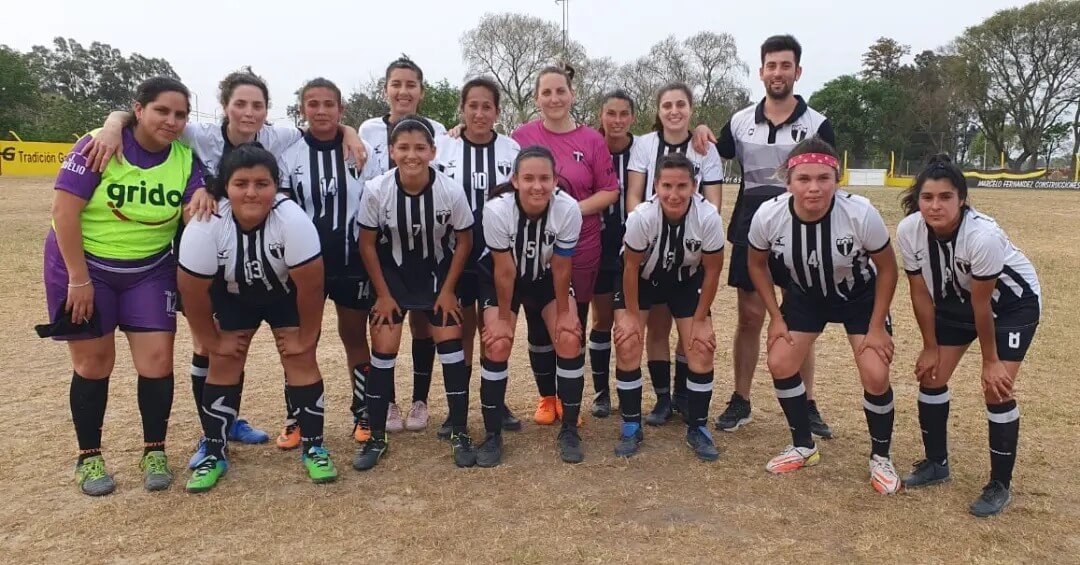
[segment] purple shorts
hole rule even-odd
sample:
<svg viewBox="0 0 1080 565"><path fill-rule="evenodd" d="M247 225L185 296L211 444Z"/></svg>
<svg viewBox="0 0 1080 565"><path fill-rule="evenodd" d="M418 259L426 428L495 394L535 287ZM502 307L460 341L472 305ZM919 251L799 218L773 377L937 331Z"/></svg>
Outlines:
<svg viewBox="0 0 1080 565"><path fill-rule="evenodd" d="M588 249L577 248L572 258L572 270L571 279L575 300L580 304L590 303L594 294L600 266L601 250L598 245L597 247Z"/></svg>
<svg viewBox="0 0 1080 565"><path fill-rule="evenodd" d="M175 332L176 326L177 269L175 259L169 249L146 260L126 261L87 257L88 270L94 289L94 310L98 313L102 335L110 335L117 327L126 332L151 332L158 331ZM49 230L44 249L44 280L50 322L55 322L54 316L67 296L68 275L53 232ZM59 341L91 339L91 334L53 337Z"/></svg>

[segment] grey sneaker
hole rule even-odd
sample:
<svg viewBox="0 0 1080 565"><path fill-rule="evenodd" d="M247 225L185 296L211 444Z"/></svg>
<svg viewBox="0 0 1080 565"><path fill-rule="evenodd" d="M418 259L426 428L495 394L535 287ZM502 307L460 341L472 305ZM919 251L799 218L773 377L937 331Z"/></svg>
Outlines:
<svg viewBox="0 0 1080 565"><path fill-rule="evenodd" d="M377 437L373 436L361 446L357 454L353 460L353 468L359 471L369 470L375 467L379 460L388 450L388 444L384 433L383 437Z"/></svg>
<svg viewBox="0 0 1080 565"><path fill-rule="evenodd" d="M991 480L984 488L979 498L974 501L969 508L971 514L978 517L985 517L994 516L1001 513L1011 501L1011 490L998 480Z"/></svg>
<svg viewBox="0 0 1080 565"><path fill-rule="evenodd" d="M920 460L913 464L913 472L904 477L903 483L906 488L915 488L933 485L946 482L950 479L950 472L947 464L929 460Z"/></svg>
<svg viewBox="0 0 1080 565"><path fill-rule="evenodd" d="M716 461L719 457L719 453L710 434L705 426L697 426L695 427L689 427L687 431L686 442L698 459L709 462Z"/></svg>
<svg viewBox="0 0 1080 565"><path fill-rule="evenodd" d="M144 488L148 491L158 491L167 490L171 485L173 478L173 473L169 467L166 455L164 451L157 450L146 453L142 458L139 465L144 474Z"/></svg>
<svg viewBox="0 0 1080 565"><path fill-rule="evenodd" d="M620 437L614 449L615 455L619 457L631 457L637 453L644 438L640 424L628 422L623 422Z"/></svg>
<svg viewBox="0 0 1080 565"><path fill-rule="evenodd" d="M96 455L86 459L80 463L77 463L75 471L77 483L83 493L92 496L103 496L112 493L115 489L116 485L113 479L106 471L102 455Z"/></svg>
<svg viewBox="0 0 1080 565"><path fill-rule="evenodd" d="M503 442L501 433L499 434L487 434L484 441L480 444L476 454L476 464L481 467L488 468L498 466L501 462L503 451Z"/></svg>
<svg viewBox="0 0 1080 565"><path fill-rule="evenodd" d="M558 442L561 458L564 462L574 464L582 462L585 456L579 433L577 428L572 426L564 426L561 430L558 436Z"/></svg>

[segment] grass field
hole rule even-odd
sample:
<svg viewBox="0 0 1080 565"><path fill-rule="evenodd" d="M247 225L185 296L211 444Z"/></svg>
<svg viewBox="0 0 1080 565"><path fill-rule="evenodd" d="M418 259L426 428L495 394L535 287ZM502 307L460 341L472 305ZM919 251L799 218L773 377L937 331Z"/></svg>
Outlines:
<svg viewBox="0 0 1080 565"><path fill-rule="evenodd" d="M121 341L104 432L105 456L119 484L116 494L98 500L79 494L73 480L75 441L68 405L70 365L65 346L35 337L31 326L46 319L41 276L41 244L49 224L50 180L0 178L0 428L3 432L0 465L0 547L4 562L451 562L568 563L591 562L1080 562L1080 478L1069 455L1080 439L1080 402L1075 369L1080 315L1080 194L1073 192L980 191L972 199L977 208L997 218L1037 267L1045 297L1042 323L1016 387L1023 416L1013 504L1001 517L979 521L966 512L988 477L987 427L979 382L977 344L954 376L951 436L952 483L888 497L875 494L867 480L868 442L857 374L841 330L831 327L818 346L818 399L838 438L822 444L822 465L787 476L767 476L762 465L790 440L762 362L753 393L755 422L737 433L716 435L722 456L716 464L698 463L684 445L682 425L647 430L642 453L628 462L612 455L619 419L585 421L586 463L573 467L558 461L554 428L527 424L521 433L507 433L504 465L493 470L454 468L447 448L433 433L447 410L438 374L432 390L432 425L427 432L394 434L390 453L375 470L360 475L349 464L355 450L347 411L350 388L330 308L320 360L327 383L327 443L342 473L338 483L316 487L304 475L296 453L282 453L272 446L233 446L231 472L213 492L199 496L183 493L186 461L199 430L186 373L190 350L187 328L178 330L176 353L176 393L168 451L178 477L169 493L148 494L140 486L141 433L130 357ZM893 457L901 472L922 456L912 367L921 342L910 309L906 282L901 281L893 309L897 335L893 382L897 411ZM275 431L282 415L281 370L268 332L253 345L242 412L257 425ZM733 290L723 286L713 309L718 341L716 388L710 418L721 410L732 388L730 344L735 320ZM523 346L512 356L508 403L522 419L532 415L536 394ZM897 189L857 189L875 202L893 228L900 218ZM399 364L398 397L407 400L412 391L408 353ZM482 436L477 380L473 378L471 423L474 437ZM735 191L724 193L729 212Z"/></svg>

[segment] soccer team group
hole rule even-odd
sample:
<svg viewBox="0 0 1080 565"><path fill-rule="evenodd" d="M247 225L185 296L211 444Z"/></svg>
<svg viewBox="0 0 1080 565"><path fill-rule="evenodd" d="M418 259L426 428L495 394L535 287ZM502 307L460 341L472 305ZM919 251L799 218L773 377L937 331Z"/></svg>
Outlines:
<svg viewBox="0 0 1080 565"><path fill-rule="evenodd" d="M963 173L944 156L932 158L902 198L906 215L895 232L923 345L915 364L925 457L902 479L889 458L894 418L890 310L899 272L889 230L870 200L838 189L840 170L830 122L792 91L801 74L801 47L792 36L773 36L760 47L764 100L736 113L716 137L705 125L692 129L693 93L683 84L669 84L656 93L655 132L632 135L636 105L619 89L603 97L597 130L573 121L573 69L552 65L535 79L535 100L540 116L507 136L497 133L501 89L488 77L469 79L461 89L460 124L451 130L417 113L424 94L420 67L404 56L386 68L385 93L391 113L353 128L343 124L342 92L328 79L312 79L299 90L305 129L266 125L269 89L250 69L231 73L220 84L223 124L189 123L189 91L177 80L158 76L139 85L131 112L117 112L75 145L56 179L52 221L44 250L44 277L50 320L38 333L68 343L73 369L69 399L79 450L75 475L82 493L105 496L116 488L102 456L101 437L118 327L127 336L135 369L145 445L140 465L147 490L166 490L174 479L164 449L173 400L176 312L183 311L194 340L190 382L204 434L189 464L188 492L212 489L229 468L229 443L265 443L270 437L239 416L251 336L264 321L273 333L285 377L285 422L276 444L283 449L300 448L302 465L314 483L332 482L339 474L323 444L324 384L316 358L326 298L333 302L351 377L356 470L371 470L389 450L388 432L426 429L431 375L436 355L442 367L449 416L439 429L457 466L495 467L503 459L504 431L522 428L504 401L519 312L524 311L529 359L540 397L533 421L555 426L561 460L575 464L586 457L579 432L587 350L595 389L590 411L599 419L612 413L609 370L614 349L614 386L622 423L613 452L629 458L643 448L644 430L681 416L690 453L706 462L719 458L708 424L716 351L712 314L737 327L734 346L735 391L713 426L731 432L751 421L750 390L764 328L768 366L793 441L765 465L769 473L788 473L821 461L816 438L832 436L813 399L814 341L830 322L844 325L864 392L863 406L870 436L869 482L881 494L944 482L950 475L946 436L952 374L971 343L979 339L991 461L990 481L969 509L977 516L997 515L1009 502L1020 415L1011 389L1039 322L1041 299L1036 271L994 220L973 209ZM395 397L395 367L406 317L412 334L413 400L405 416ZM721 207L722 158L739 160L743 184L725 230ZM470 379L478 356L484 438L474 445L468 431ZM727 283L737 291L737 314L709 312L720 286L726 241L731 246ZM657 404L642 416L643 355ZM678 338L674 353L668 343L673 325Z"/></svg>

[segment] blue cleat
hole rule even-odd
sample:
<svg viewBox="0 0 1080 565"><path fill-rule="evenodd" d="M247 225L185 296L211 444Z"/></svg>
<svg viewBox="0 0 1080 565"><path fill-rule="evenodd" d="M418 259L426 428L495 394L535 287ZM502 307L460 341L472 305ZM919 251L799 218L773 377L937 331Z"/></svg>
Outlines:
<svg viewBox="0 0 1080 565"><path fill-rule="evenodd" d="M246 419L236 419L228 433L228 440L246 444L260 444L268 442L270 438L266 432L252 427Z"/></svg>
<svg viewBox="0 0 1080 565"><path fill-rule="evenodd" d="M205 436L201 436L197 442L197 446L196 450L189 460L188 467L189 469L194 470L203 459L207 457L206 445L207 444Z"/></svg>

